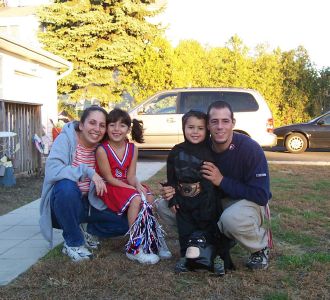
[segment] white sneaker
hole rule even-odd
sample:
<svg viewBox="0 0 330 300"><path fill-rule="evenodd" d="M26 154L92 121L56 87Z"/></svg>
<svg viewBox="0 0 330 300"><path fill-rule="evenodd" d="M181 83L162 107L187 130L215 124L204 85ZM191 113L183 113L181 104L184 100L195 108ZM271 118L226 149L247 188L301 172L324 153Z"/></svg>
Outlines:
<svg viewBox="0 0 330 300"><path fill-rule="evenodd" d="M100 245L100 243L97 237L92 235L88 233L82 224L80 226L82 232L84 236L85 244L86 247L90 249L99 249Z"/></svg>
<svg viewBox="0 0 330 300"><path fill-rule="evenodd" d="M74 247L70 247L64 243L62 251L62 253L68 256L73 260L71 261L77 262L79 261L92 259L93 255L85 246Z"/></svg>
<svg viewBox="0 0 330 300"><path fill-rule="evenodd" d="M153 253L148 254L143 252L143 251L144 250L140 249L139 253L135 254L131 254L127 252L126 251L126 256L131 260L135 260L142 264L154 264L158 263L160 259L159 256Z"/></svg>

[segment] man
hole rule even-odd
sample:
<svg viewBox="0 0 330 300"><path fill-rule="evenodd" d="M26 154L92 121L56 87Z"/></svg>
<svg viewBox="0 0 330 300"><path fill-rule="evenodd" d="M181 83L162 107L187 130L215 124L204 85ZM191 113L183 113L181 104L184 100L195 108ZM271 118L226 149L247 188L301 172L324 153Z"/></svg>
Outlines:
<svg viewBox="0 0 330 300"><path fill-rule="evenodd" d="M264 219L269 213L268 206L268 202L271 197L268 166L263 150L256 142L247 136L233 132L235 121L232 110L229 104L223 101L216 101L209 106L207 114L208 116L208 127L211 136L210 145L214 155L214 164L210 162L204 162L201 171L204 177L212 182L215 186L219 187L221 198L222 213L218 222L219 230L228 237L235 240L251 253L246 265L250 269L267 269L269 262L269 249L271 245L270 233L262 226ZM174 224L174 219L163 201L159 203L158 208L159 215L168 223ZM162 192L165 199L170 200L176 191L173 187L163 187ZM172 212L176 211L172 208Z"/></svg>

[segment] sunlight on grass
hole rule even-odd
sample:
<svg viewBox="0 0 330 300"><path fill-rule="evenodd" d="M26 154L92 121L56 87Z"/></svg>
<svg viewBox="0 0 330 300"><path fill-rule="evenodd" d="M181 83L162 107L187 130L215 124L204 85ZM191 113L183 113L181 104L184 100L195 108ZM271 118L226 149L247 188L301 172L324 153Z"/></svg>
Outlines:
<svg viewBox="0 0 330 300"><path fill-rule="evenodd" d="M280 257L277 261L278 266L283 269L292 268L294 269L299 268L309 268L312 264L316 262L323 263L330 263L330 253L305 253L307 254L299 255L285 255Z"/></svg>

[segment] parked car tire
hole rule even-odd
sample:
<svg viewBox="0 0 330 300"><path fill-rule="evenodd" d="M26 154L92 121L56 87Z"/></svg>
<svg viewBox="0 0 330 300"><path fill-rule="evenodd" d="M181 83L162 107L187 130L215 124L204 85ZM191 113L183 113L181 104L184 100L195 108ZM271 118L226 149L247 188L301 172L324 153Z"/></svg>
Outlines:
<svg viewBox="0 0 330 300"><path fill-rule="evenodd" d="M299 133L292 133L286 138L285 142L285 146L288 151L292 153L298 154L303 152L307 149L308 145L308 142L306 138L303 134Z"/></svg>

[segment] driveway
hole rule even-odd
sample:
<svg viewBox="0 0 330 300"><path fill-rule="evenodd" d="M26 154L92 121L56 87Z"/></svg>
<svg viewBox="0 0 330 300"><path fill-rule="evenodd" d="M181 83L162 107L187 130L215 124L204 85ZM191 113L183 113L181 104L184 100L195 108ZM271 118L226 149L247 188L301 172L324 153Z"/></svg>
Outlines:
<svg viewBox="0 0 330 300"><path fill-rule="evenodd" d="M308 150L301 154L292 154L284 151L284 148L280 147L275 147L271 148L266 148L264 149L266 157L269 163L283 163L306 164L313 164L330 165L330 150ZM166 162L167 156L169 151L139 151L139 162Z"/></svg>

